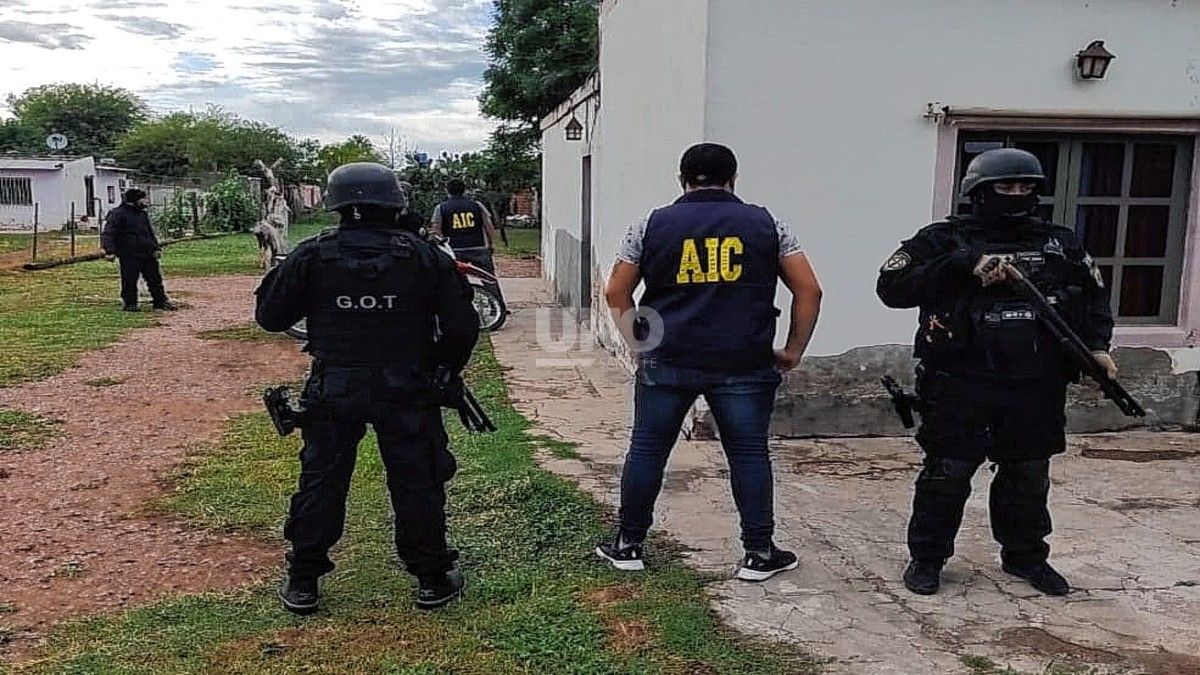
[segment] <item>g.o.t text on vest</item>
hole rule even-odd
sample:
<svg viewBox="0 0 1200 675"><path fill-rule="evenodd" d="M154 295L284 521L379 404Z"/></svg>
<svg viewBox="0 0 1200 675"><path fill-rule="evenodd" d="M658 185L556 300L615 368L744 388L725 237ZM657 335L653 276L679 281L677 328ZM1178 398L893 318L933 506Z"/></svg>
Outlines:
<svg viewBox="0 0 1200 675"><path fill-rule="evenodd" d="M338 310L383 311L395 310L397 295L385 295L381 296L369 295L358 296L340 295L335 298L335 305Z"/></svg>

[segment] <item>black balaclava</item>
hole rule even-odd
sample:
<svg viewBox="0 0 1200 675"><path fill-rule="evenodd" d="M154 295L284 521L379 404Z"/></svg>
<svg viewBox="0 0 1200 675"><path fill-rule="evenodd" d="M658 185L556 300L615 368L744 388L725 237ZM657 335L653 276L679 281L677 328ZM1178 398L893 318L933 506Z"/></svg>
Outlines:
<svg viewBox="0 0 1200 675"><path fill-rule="evenodd" d="M973 195L973 211L977 218L984 222L994 224L1007 224L1012 220L1026 219L1035 215L1039 202L1037 192L1027 195L1006 195L995 192L993 184L988 184L977 189Z"/></svg>

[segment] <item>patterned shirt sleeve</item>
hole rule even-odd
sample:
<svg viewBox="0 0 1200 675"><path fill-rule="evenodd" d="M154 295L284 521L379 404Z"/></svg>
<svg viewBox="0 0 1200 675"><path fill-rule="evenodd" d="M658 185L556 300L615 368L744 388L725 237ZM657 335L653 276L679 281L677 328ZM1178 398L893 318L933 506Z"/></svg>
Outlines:
<svg viewBox="0 0 1200 675"><path fill-rule="evenodd" d="M643 250L643 243L650 215L634 223L628 228L619 245L616 260L639 266Z"/></svg>
<svg viewBox="0 0 1200 675"><path fill-rule="evenodd" d="M803 249L799 241L791 227L785 222L776 219L776 226L779 242L779 254L781 258L803 253Z"/></svg>

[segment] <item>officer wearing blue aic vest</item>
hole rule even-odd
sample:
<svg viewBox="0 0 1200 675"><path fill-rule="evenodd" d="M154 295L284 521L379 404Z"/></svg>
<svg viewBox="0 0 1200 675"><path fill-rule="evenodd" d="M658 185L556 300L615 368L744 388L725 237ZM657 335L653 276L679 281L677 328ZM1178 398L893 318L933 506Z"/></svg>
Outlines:
<svg viewBox="0 0 1200 675"><path fill-rule="evenodd" d="M686 415L698 396L704 396L714 415L729 464L733 493L740 517L745 557L736 577L758 582L798 566L797 555L774 546L773 479L768 447L768 427L781 374L797 366L816 325L821 299L820 285L792 230L762 207L746 204L733 194L738 162L729 147L706 143L689 148L680 162L680 181L685 194L670 205L655 210L626 233L606 289L606 299L627 343L639 359L635 390L635 420L622 476L619 527L614 538L598 545L595 552L619 570L643 570L643 542L650 527L667 460ZM774 303L780 278L793 294L790 331L784 349L773 349L778 311ZM633 293L640 283L646 284L640 305L636 309Z"/></svg>
<svg viewBox="0 0 1200 675"><path fill-rule="evenodd" d="M464 180L453 178L446 182L447 199L436 206L431 216L430 223L432 231L446 238L457 259L473 264L494 276L496 272L493 254L497 236L490 212L482 203L466 195L466 186ZM503 296L499 283L488 283L496 292L503 303Z"/></svg>

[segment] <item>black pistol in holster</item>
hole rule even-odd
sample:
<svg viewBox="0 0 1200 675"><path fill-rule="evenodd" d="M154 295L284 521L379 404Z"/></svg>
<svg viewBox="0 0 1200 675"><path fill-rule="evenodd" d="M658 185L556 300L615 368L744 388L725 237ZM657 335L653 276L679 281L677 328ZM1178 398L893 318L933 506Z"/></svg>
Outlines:
<svg viewBox="0 0 1200 675"><path fill-rule="evenodd" d="M267 412L273 424L280 436L290 435L296 429L304 426L305 415L304 411L295 407L292 402L291 388L285 386L269 387L263 392L263 401Z"/></svg>
<svg viewBox="0 0 1200 675"><path fill-rule="evenodd" d="M1114 402L1125 415L1132 417L1146 417L1146 410L1116 380L1110 377L1107 372L1094 358L1091 351L1041 291L1012 263L1000 260L993 264L1008 267L1011 287L1037 309L1038 319L1052 336L1072 364L1098 383L1105 397Z"/></svg>
<svg viewBox="0 0 1200 675"><path fill-rule="evenodd" d="M881 380L883 386L891 397L892 403L905 428L910 429L915 427L914 411L920 413L923 408L922 400L918 394L904 388L890 375L885 375Z"/></svg>
<svg viewBox="0 0 1200 675"><path fill-rule="evenodd" d="M475 433L490 433L498 430L460 376L447 368L439 366L434 372L433 383L439 405L457 411L461 422L468 431Z"/></svg>

